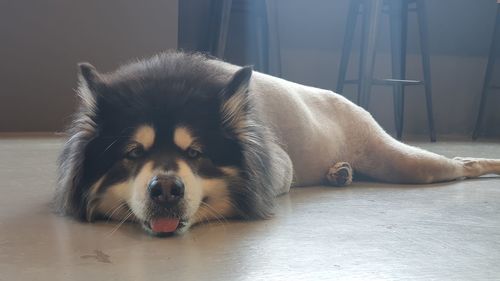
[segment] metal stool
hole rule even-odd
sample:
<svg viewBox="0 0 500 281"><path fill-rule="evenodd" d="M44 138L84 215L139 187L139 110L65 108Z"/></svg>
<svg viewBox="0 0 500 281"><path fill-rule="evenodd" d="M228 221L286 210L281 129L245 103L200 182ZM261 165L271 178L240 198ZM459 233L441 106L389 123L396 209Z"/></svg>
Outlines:
<svg viewBox="0 0 500 281"><path fill-rule="evenodd" d="M495 86L492 82L494 75L494 67L496 59L497 53L500 48L500 1L497 1L497 11L494 28L492 41L490 46L489 55L482 91L480 105L477 119L475 127L472 138L476 140L480 132L481 125L483 121L484 117L484 110L488 96L488 94L493 92L493 90L499 90L500 86Z"/></svg>
<svg viewBox="0 0 500 281"><path fill-rule="evenodd" d="M429 52L427 43L428 35L426 23L426 14L423 0L352 0L350 3L343 45L338 79L337 92L342 94L345 84L358 84L357 103L366 109L369 105L370 93L372 85L392 86L393 90L394 109L397 139L401 139L403 128L405 86L424 85L425 91L430 141L436 141L433 116ZM410 80L406 79L407 24L409 11L416 11L418 20L424 81ZM380 16L384 12L388 12L390 23L391 45L392 77L388 79L374 79L373 76ZM358 14L362 15L361 47L358 80L346 80L346 76ZM414 8L409 8L412 3L416 4Z"/></svg>
<svg viewBox="0 0 500 281"><path fill-rule="evenodd" d="M256 22L256 26L258 54L256 68L261 71L267 73L277 76L281 76L281 58L278 31L278 17L275 0L265 0L261 1L248 1L249 5L254 5L251 10L252 15ZM232 0L211 0L211 24L210 28L213 40L209 44L209 50L212 55L220 58L224 58L228 32L232 9L234 5Z"/></svg>

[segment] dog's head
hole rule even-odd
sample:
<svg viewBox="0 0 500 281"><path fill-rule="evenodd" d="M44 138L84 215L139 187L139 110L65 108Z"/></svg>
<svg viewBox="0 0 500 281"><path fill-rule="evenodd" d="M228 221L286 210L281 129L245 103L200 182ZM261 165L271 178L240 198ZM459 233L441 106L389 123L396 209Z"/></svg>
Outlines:
<svg viewBox="0 0 500 281"><path fill-rule="evenodd" d="M102 74L89 64L80 64L80 85L78 91L81 102L79 111L69 130L69 138L60 157L59 184L56 194L56 203L60 211L83 220L106 218L139 222L151 234L181 233L195 223L220 217L263 217L268 216L273 198L266 186L268 164L265 135L252 113L252 106L248 95L252 73L251 67L242 68L231 75L224 74L202 56L179 53L166 53L145 61L141 61L124 66L112 73Z"/></svg>

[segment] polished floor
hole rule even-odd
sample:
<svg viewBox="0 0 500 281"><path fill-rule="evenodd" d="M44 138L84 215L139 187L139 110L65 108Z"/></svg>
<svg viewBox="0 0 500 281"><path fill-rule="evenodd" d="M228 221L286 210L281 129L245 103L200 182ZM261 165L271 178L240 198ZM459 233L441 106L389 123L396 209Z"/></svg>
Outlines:
<svg viewBox="0 0 500 281"><path fill-rule="evenodd" d="M275 217L269 220L248 222L226 221L198 226L185 235L161 239L148 236L134 225L125 224L118 228L114 222L84 224L54 215L50 210L49 205L55 181L55 161L62 142L57 138L9 138L0 138L0 280L264 280L500 280L500 178L490 177L473 180L423 186L408 185L404 186L362 182L347 188L314 187L295 189L289 194L279 198ZM456 155L500 158L500 142L476 142L442 141L435 144L419 142L413 144L450 156Z"/></svg>

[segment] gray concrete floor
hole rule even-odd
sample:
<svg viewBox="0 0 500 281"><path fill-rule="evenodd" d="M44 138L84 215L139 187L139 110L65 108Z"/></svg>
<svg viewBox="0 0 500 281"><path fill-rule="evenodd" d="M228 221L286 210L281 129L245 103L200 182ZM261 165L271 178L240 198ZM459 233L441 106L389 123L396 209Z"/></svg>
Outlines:
<svg viewBox="0 0 500 281"><path fill-rule="evenodd" d="M183 236L160 239L148 236L134 225L126 224L117 229L115 223L82 224L50 213L49 204L55 181L55 162L62 140L55 138L1 138L0 144L0 280L332 280L500 280L500 178L488 178L424 186L403 186L361 182L347 188L314 187L295 189L289 194L279 198L275 217L269 220L248 222L232 221L207 224L196 227ZM500 143L471 142L455 142L413 143L451 157L457 155L500 158Z"/></svg>

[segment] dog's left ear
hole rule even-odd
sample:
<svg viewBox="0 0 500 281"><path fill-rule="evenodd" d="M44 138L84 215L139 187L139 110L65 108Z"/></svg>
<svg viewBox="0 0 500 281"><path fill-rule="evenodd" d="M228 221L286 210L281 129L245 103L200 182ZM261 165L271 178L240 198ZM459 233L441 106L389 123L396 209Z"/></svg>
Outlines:
<svg viewBox="0 0 500 281"><path fill-rule="evenodd" d="M222 104L221 108L222 120L224 127L233 133L238 135L238 132L244 124L243 124L250 107L248 94L253 70L251 66L246 66L237 71L233 76L230 81L221 92Z"/></svg>
<svg viewBox="0 0 500 281"><path fill-rule="evenodd" d="M245 94L248 90L249 85L253 71L251 65L243 67L235 73L228 84L223 90L221 94L224 100L229 100L232 96L240 94Z"/></svg>

